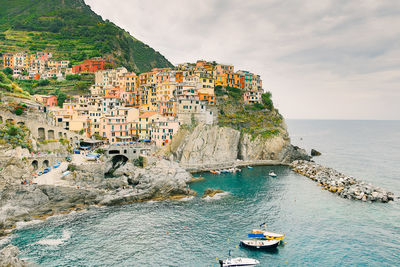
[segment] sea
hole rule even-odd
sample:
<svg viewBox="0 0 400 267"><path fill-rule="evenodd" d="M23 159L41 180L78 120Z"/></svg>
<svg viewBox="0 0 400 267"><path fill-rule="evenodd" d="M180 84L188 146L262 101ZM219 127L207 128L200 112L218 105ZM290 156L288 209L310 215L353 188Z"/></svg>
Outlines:
<svg viewBox="0 0 400 267"><path fill-rule="evenodd" d="M12 233L7 242L17 246L21 251L21 257L34 262L41 266L219 266L218 260L227 258L229 250L235 257L251 257L260 261L260 266L400 266L400 200L388 203L368 203L343 199L327 191L322 190L315 182L292 171L286 166L264 166L251 169L245 168L240 173L219 175L201 173L205 180L193 183L189 187L198 192L198 196L184 201L150 202L114 207L92 208L86 211L53 217L43 222L30 223L20 227ZM292 143L304 148L309 152L312 147L323 154L314 160L346 174L384 188L400 197L400 121L287 120ZM272 251L249 250L239 246L240 240L244 240L251 229L258 228L264 222L268 230L285 234L285 244ZM201 196L206 188L221 189L227 193L212 199L202 199ZM275 179L267 175L271 169L278 175Z"/></svg>

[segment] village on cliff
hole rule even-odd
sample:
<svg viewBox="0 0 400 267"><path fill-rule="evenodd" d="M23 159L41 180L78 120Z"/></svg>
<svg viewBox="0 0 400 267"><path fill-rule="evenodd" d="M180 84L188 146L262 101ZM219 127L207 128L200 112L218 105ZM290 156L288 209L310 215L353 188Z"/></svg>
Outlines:
<svg viewBox="0 0 400 267"><path fill-rule="evenodd" d="M225 65L199 60L195 64L189 63L180 64L173 68L155 68L148 72L137 74L129 71L123 67L116 67L114 61L100 57L88 59L77 65L72 66L68 60L52 60L52 53L38 52L36 54L18 53L13 54L7 53L3 55L3 68L9 68L13 70L13 78L17 80L46 79L53 79L62 80L69 76L73 77L84 73L95 73L95 82L90 88L90 94L70 97L61 105L57 106L57 97L49 95L34 95L35 100L47 107L47 112L52 119L54 125L80 134L87 138L97 139L112 144L122 142L142 141L151 142L158 146L163 146L171 142L181 125L189 124L194 121L213 125L218 115L218 111L215 106L216 102L216 94L224 88L238 88L242 91L244 104L262 103L263 90L261 77L248 71L239 70L235 72L233 65Z"/></svg>

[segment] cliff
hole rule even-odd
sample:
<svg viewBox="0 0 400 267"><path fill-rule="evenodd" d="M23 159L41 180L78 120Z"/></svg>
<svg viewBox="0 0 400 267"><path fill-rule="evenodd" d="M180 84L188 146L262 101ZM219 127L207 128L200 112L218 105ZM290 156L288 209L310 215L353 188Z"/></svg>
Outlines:
<svg viewBox="0 0 400 267"><path fill-rule="evenodd" d="M310 158L305 151L290 144L290 140L285 135L278 135L267 138L260 136L253 138L250 134L242 133L238 130L228 127L223 127L216 125L210 125L198 124L194 129L185 128L179 131L169 147L169 152L173 155L174 159L179 161L184 166L193 166L223 164L229 165L233 164L239 160L249 162L262 161L269 160L278 163L288 164L297 159L308 159Z"/></svg>

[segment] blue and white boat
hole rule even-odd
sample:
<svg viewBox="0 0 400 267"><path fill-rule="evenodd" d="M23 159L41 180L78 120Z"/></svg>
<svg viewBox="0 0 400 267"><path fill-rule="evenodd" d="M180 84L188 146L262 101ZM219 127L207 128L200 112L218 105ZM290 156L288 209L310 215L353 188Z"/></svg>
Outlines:
<svg viewBox="0 0 400 267"><path fill-rule="evenodd" d="M54 168L58 168L61 164L62 163L58 162L54 164L53 167Z"/></svg>

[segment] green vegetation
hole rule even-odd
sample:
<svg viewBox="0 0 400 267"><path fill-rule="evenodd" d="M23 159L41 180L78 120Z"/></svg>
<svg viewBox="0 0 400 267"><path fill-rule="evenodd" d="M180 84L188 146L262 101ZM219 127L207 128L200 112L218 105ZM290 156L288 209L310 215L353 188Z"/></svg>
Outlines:
<svg viewBox="0 0 400 267"><path fill-rule="evenodd" d="M30 94L22 89L17 83L13 81L12 74L12 69L10 74L9 68L3 69L5 70L0 71L0 90L7 92L16 96L23 97L28 97L31 95Z"/></svg>
<svg viewBox="0 0 400 267"><path fill-rule="evenodd" d="M89 88L94 82L94 74L90 73L83 73L79 75L70 75L73 77L72 80L69 74L67 77L70 77L63 81L59 81L54 79L45 80L48 82L46 83L40 83L40 81L34 80L24 80L18 81L19 86L23 89L28 92L32 95L34 94L53 95L57 96L58 101L60 106L68 96L81 95L90 93Z"/></svg>
<svg viewBox="0 0 400 267"><path fill-rule="evenodd" d="M275 108L274 110L270 92L263 95L263 104L244 105L243 98L243 92L238 88L229 87L225 88L217 86L215 92L217 96L217 106L219 110L218 123L221 126L225 126L230 127L251 135L253 139L259 136L264 138L268 138L286 133L283 127L283 118Z"/></svg>
<svg viewBox="0 0 400 267"><path fill-rule="evenodd" d="M128 33L108 20L104 21L101 17L92 11L89 6L80 0L0 0L0 53L25 51L32 53L39 51L53 52L55 59L69 59L74 65L88 58L105 55L110 58L115 60L117 64L122 65L131 71L142 72L148 71L155 67L172 67L171 63L157 51L133 37Z"/></svg>
<svg viewBox="0 0 400 267"><path fill-rule="evenodd" d="M144 157L140 156L138 158L133 160L134 165L138 167L143 167L144 165Z"/></svg>
<svg viewBox="0 0 400 267"><path fill-rule="evenodd" d="M20 146L23 148L27 148L31 151L32 150L32 146L31 145L30 140L28 140L29 134L29 130L23 125L15 125L8 123L7 124L1 127L0 130L0 139L1 143L6 144L6 143L11 144L13 148Z"/></svg>

